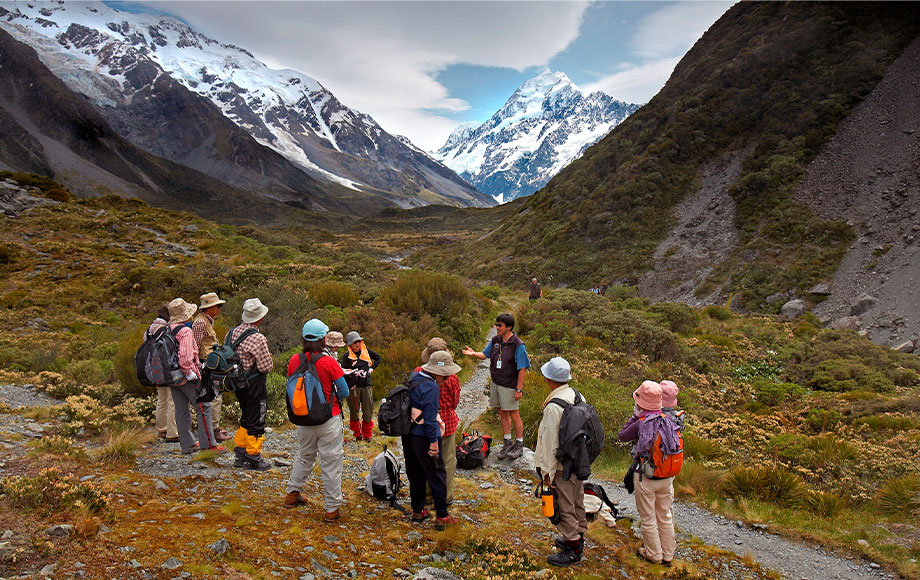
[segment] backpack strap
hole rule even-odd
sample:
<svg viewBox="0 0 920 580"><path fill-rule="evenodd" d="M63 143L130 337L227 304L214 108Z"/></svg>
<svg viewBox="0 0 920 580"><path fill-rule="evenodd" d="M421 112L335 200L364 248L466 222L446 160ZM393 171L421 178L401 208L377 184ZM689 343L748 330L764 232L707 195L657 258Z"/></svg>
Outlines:
<svg viewBox="0 0 920 580"><path fill-rule="evenodd" d="M232 337L232 331L239 327L236 327L228 333L225 339L225 345L229 344L231 348L235 351L237 347L241 344L244 339L253 334L259 333L258 329L252 328L245 330L231 345L229 342L231 335Z"/></svg>

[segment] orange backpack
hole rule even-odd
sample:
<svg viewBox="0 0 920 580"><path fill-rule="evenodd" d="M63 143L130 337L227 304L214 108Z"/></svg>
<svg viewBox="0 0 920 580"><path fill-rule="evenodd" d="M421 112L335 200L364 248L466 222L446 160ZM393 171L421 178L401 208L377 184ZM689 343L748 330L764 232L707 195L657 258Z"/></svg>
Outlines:
<svg viewBox="0 0 920 580"><path fill-rule="evenodd" d="M675 429L679 446L679 450L675 453L670 454L666 454L661 450L662 439L660 433L656 433L650 449L650 457L646 460L640 457L641 471L644 476L658 479L662 479L676 476L681 470L683 463L684 456L683 451L683 441L682 434L680 430ZM673 424L663 412L659 415L664 418L668 426L673 426ZM648 417L644 417L640 420L643 420Z"/></svg>

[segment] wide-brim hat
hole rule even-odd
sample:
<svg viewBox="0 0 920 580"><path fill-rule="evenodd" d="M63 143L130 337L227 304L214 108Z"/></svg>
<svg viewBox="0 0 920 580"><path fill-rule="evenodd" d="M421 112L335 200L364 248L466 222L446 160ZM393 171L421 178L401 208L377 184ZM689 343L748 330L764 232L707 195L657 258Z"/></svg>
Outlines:
<svg viewBox="0 0 920 580"><path fill-rule="evenodd" d="M357 331L352 331L347 334L345 341L348 346L349 346L356 342L365 340L361 336Z"/></svg>
<svg viewBox="0 0 920 580"><path fill-rule="evenodd" d="M346 346L343 337L342 333L337 331L329 331L325 337L325 345L334 348L340 348Z"/></svg>
<svg viewBox="0 0 920 580"><path fill-rule="evenodd" d="M453 358L450 352L444 350L431 353L428 362L421 367L424 371L434 375L445 376L449 376L455 374L461 370L460 366L453 362Z"/></svg>
<svg viewBox="0 0 920 580"><path fill-rule="evenodd" d="M662 407L672 408L677 406L677 398L679 391L677 385L673 381L667 380L662 380L660 384L662 391L662 402L661 400Z"/></svg>
<svg viewBox="0 0 920 580"><path fill-rule="evenodd" d="M243 304L243 308L241 318L242 322L247 323L256 323L267 315L269 309L257 298L249 298Z"/></svg>
<svg viewBox="0 0 920 580"><path fill-rule="evenodd" d="M558 383L566 383L572 379L570 365L567 360L561 357L554 357L541 367L541 372L545 378Z"/></svg>
<svg viewBox="0 0 920 580"><path fill-rule="evenodd" d="M633 397L637 405L643 409L655 411L661 409L662 395L662 389L660 384L656 382L647 380L642 382L640 386L633 392Z"/></svg>
<svg viewBox="0 0 920 580"><path fill-rule="evenodd" d="M445 340L439 337L434 337L429 340L427 345L421 354L421 360L423 364L428 362L431 354L438 351L447 351L447 345Z"/></svg>
<svg viewBox="0 0 920 580"><path fill-rule="evenodd" d="M195 304L187 303L183 298L176 298L168 303L167 307L169 314L169 324L185 322L192 318L192 317L198 308Z"/></svg>
<svg viewBox="0 0 920 580"><path fill-rule="evenodd" d="M204 310L210 307L224 304L226 301L220 299L216 293L211 292L201 295L200 300L200 304L199 309Z"/></svg>

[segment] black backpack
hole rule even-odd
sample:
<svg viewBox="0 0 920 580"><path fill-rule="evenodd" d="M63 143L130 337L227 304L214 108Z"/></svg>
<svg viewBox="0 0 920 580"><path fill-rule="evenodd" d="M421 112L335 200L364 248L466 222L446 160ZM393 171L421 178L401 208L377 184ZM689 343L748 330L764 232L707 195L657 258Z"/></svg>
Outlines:
<svg viewBox="0 0 920 580"><path fill-rule="evenodd" d="M389 436L401 436L409 434L413 425L411 418L411 400L410 391L418 385L420 378L418 374L414 373L405 384L398 385L389 391L386 398L382 400L378 412L378 426L382 434Z"/></svg>
<svg viewBox="0 0 920 580"><path fill-rule="evenodd" d="M473 431L471 434L463 433L463 438L456 448L456 458L458 467L469 470L480 468L483 464L490 451L491 436L487 435L480 435L478 431Z"/></svg>
<svg viewBox="0 0 920 580"><path fill-rule="evenodd" d="M568 480L573 473L579 480L586 481L591 475L590 465L601 453L604 443L604 429L596 410L590 404L586 403L578 391L575 391L575 403L571 404L559 398L555 398L549 401L563 407L563 413L559 428L559 446L556 453L556 457L563 465L563 479Z"/></svg>
<svg viewBox="0 0 920 580"><path fill-rule="evenodd" d="M139 382L145 386L173 386L181 383L184 378L184 374L180 369L178 361L178 342L176 337L182 326L171 330L165 325L152 334L145 333L145 340L138 349L135 356L136 372Z"/></svg>
<svg viewBox="0 0 920 580"><path fill-rule="evenodd" d="M235 350L243 340L249 336L258 332L254 327L246 330L234 341L230 343L231 331L227 333L224 344L216 347L209 353L205 362L206 377L209 384L214 391L218 393L225 391L234 392L249 387L248 375L244 370L240 359Z"/></svg>

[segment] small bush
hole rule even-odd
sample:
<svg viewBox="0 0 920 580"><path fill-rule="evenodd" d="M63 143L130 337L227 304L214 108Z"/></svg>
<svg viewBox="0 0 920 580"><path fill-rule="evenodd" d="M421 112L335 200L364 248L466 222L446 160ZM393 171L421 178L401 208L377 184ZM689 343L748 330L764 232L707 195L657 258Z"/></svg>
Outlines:
<svg viewBox="0 0 920 580"><path fill-rule="evenodd" d="M153 435L148 429L141 427L130 427L110 435L105 443L96 454L96 459L103 464L108 465L128 464L134 462L136 450L152 439Z"/></svg>
<svg viewBox="0 0 920 580"><path fill-rule="evenodd" d="M854 425L867 425L874 431L904 431L916 429L920 429L920 420L914 417L898 414L884 414L882 415L874 415L860 418L854 421Z"/></svg>
<svg viewBox="0 0 920 580"><path fill-rule="evenodd" d="M839 495L818 491L809 491L804 497L804 506L811 512L822 517L833 519L841 513L847 508L847 501Z"/></svg>
<svg viewBox="0 0 920 580"><path fill-rule="evenodd" d="M78 458L85 456L85 450L81 447L75 447L76 441L72 438L59 435L47 435L30 444L37 451L59 456Z"/></svg>
<svg viewBox="0 0 920 580"><path fill-rule="evenodd" d="M74 361L65 368L65 375L72 380L80 384L87 385L95 385L103 383L107 380L106 374L96 360L90 359L86 360Z"/></svg>
<svg viewBox="0 0 920 580"><path fill-rule="evenodd" d="M716 441L700 437L692 433L686 432L683 434L684 446L684 451L686 456L700 461L709 460L716 460L726 457L726 450Z"/></svg>
<svg viewBox="0 0 920 580"><path fill-rule="evenodd" d="M19 250L18 246L8 243L0 243L0 265L6 265L14 263L19 255Z"/></svg>
<svg viewBox="0 0 920 580"><path fill-rule="evenodd" d="M910 475L889 480L882 484L877 493L876 498L879 507L884 513L908 519L920 517L920 476Z"/></svg>
<svg viewBox="0 0 920 580"><path fill-rule="evenodd" d="M736 466L729 471L724 480L723 485L723 489L728 496L733 497L746 497L750 498L759 497L762 493L766 485L763 471L760 469L741 466Z"/></svg>
<svg viewBox="0 0 920 580"><path fill-rule="evenodd" d="M807 414L806 423L812 431L818 433L835 431L840 421L841 416L840 412L836 410L820 409L810 409Z"/></svg>
<svg viewBox="0 0 920 580"><path fill-rule="evenodd" d="M116 379L122 386L126 394L137 397L153 395L153 388L141 385L137 377L135 362L135 353L142 343L147 326L139 323L131 326L123 332L117 344L117 350L113 357L114 368L113 373Z"/></svg>
<svg viewBox="0 0 920 580"><path fill-rule="evenodd" d="M723 488L729 496L751 498L775 504L782 507L793 508L799 506L805 498L806 488L801 478L794 474L781 468L773 467L764 467L750 468L736 465L727 475L724 482Z"/></svg>
<svg viewBox="0 0 920 580"><path fill-rule="evenodd" d="M342 309L358 304L358 295L353 286L341 282L333 281L324 281L313 285L309 289L308 293L315 303L317 307L334 306Z"/></svg>
<svg viewBox="0 0 920 580"><path fill-rule="evenodd" d="M665 302L652 305L648 310L652 313L657 315L670 329L673 332L681 334L686 333L696 327L699 322L699 317L695 310L689 306L682 303Z"/></svg>
<svg viewBox="0 0 920 580"><path fill-rule="evenodd" d="M722 486L722 476L720 472L705 468L700 462L694 461L685 461L681 471L674 483L675 487L681 494L693 497L705 493L720 494Z"/></svg>
<svg viewBox="0 0 920 580"><path fill-rule="evenodd" d="M734 317L734 315L730 309L722 306L709 305L704 309L704 313L711 318L722 321L726 321Z"/></svg>
<svg viewBox="0 0 920 580"><path fill-rule="evenodd" d="M287 414L286 397L286 387L287 381L286 376L271 372L266 376L267 405L266 424L275 427L285 424L288 420Z"/></svg>
<svg viewBox="0 0 920 580"><path fill-rule="evenodd" d="M63 474L55 468L43 469L37 476L13 476L0 479L0 494L4 494L8 503L19 508L34 509L44 514L49 514L64 510L86 510L93 513L102 512L108 505L111 495L111 489L106 485L90 481L82 482L72 474Z"/></svg>
<svg viewBox="0 0 920 580"><path fill-rule="evenodd" d="M564 354L575 342L575 332L566 312L554 312L542 322L536 323L532 331L527 335L535 350L553 354Z"/></svg>
<svg viewBox="0 0 920 580"><path fill-rule="evenodd" d="M54 188L45 192L45 196L50 199L61 202L70 202L72 198L70 192L64 189L58 188Z"/></svg>
<svg viewBox="0 0 920 580"><path fill-rule="evenodd" d="M754 388L757 401L771 407L775 407L786 401L800 397L806 391L801 387L793 383L779 383L761 378L756 378L751 382Z"/></svg>
<svg viewBox="0 0 920 580"><path fill-rule="evenodd" d="M478 288L483 295L491 300L497 300L501 295L501 289L496 286L487 286L489 285Z"/></svg>

